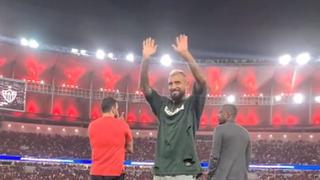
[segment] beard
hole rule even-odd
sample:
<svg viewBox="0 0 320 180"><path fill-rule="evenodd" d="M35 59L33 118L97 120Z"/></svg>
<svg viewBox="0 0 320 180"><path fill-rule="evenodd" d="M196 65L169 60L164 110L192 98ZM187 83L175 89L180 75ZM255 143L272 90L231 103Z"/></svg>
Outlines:
<svg viewBox="0 0 320 180"><path fill-rule="evenodd" d="M176 91L172 91L170 94L171 99L176 102L181 101L185 94L185 91L174 90Z"/></svg>
<svg viewBox="0 0 320 180"><path fill-rule="evenodd" d="M218 121L220 125L226 123L226 120L224 119L218 119Z"/></svg>

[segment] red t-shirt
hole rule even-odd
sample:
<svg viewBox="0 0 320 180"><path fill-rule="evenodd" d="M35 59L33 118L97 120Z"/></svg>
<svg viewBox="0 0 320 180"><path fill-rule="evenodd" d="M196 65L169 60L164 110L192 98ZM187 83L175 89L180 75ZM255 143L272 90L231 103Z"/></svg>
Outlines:
<svg viewBox="0 0 320 180"><path fill-rule="evenodd" d="M125 159L125 148L126 142L132 141L132 134L130 129L127 123L122 120L117 119L110 117L102 117L90 123L88 130L89 134L89 138L92 151L92 164L90 173L91 175L110 176L118 176L122 174L124 166L123 164Z"/></svg>

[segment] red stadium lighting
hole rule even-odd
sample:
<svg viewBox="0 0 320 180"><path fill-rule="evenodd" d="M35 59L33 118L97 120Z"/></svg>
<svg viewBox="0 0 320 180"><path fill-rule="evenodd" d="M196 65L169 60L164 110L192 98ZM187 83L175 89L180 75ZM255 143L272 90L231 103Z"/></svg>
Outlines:
<svg viewBox="0 0 320 180"><path fill-rule="evenodd" d="M75 109L72 107L68 110L68 116L73 117L77 116L76 115Z"/></svg>
<svg viewBox="0 0 320 180"><path fill-rule="evenodd" d="M61 111L59 107L57 106L55 107L54 107L53 111L53 115L60 115L61 113Z"/></svg>

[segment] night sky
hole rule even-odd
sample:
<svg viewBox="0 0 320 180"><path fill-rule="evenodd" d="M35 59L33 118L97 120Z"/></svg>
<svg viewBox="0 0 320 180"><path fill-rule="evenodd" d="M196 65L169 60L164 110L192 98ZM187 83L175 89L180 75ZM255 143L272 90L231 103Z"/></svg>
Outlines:
<svg viewBox="0 0 320 180"><path fill-rule="evenodd" d="M165 52L172 53L171 45L174 41L175 36L181 33L189 34L191 51L197 56L210 57L216 54L233 55L277 56L284 53L296 54L303 51L307 51L315 55L320 55L320 1L316 0L202 0L195 1L179 0L55 0L0 0L0 34L13 38L26 37L33 37L41 43L70 47L85 48L91 50L102 48L107 51L120 52L126 52L131 51L140 55L141 43L145 37L152 36L158 40L159 48L159 53Z"/></svg>

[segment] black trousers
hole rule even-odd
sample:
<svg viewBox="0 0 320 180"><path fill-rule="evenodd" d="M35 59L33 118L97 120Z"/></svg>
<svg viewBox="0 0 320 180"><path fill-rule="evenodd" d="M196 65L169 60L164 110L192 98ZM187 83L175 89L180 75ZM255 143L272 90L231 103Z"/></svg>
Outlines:
<svg viewBox="0 0 320 180"><path fill-rule="evenodd" d="M101 176L91 175L91 180L123 180L125 179L125 175L123 174L119 176Z"/></svg>

